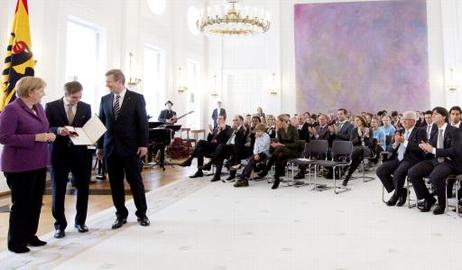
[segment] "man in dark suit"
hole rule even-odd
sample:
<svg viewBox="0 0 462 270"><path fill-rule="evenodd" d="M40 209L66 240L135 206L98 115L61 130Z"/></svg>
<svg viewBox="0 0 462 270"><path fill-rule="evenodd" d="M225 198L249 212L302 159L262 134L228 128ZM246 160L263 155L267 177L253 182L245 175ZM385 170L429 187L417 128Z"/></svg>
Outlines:
<svg viewBox="0 0 462 270"><path fill-rule="evenodd" d="M145 101L143 96L124 88L125 78L121 70L113 69L106 72L106 86L110 89L111 93L101 98L100 111L99 117L105 125L107 129L105 136L100 139L98 143L98 158L106 158L109 177L114 205L116 209L116 219L111 228L115 229L119 228L125 224L128 216L128 211L125 205L124 176L125 175L131 190L137 210L135 214L138 218L138 222L143 226L149 226L150 222L146 214L147 209L144 186L141 175L142 166L141 157L147 154L148 138L148 122L145 107Z"/></svg>
<svg viewBox="0 0 462 270"><path fill-rule="evenodd" d="M218 118L218 127L214 128L212 132L207 135L207 140L200 140L195 147L193 152L190 157L179 165L183 167L190 166L194 158L197 158L197 165L198 169L194 175L190 176L190 178L195 178L203 176L203 172L200 168L204 165L204 157L209 157L216 150L217 146L221 144L225 144L233 132L230 126L226 124L225 117L221 114Z"/></svg>
<svg viewBox="0 0 462 270"><path fill-rule="evenodd" d="M45 110L50 126L51 131L58 136L50 146L51 160L52 200L52 213L55 220L54 226L55 230L54 238L61 238L65 236L65 231L67 223L64 211L64 204L69 172L72 172L73 182L77 190L75 226L80 233L89 231L85 224L87 215L89 189L89 185L91 174L92 156L86 146L80 146L74 145L69 138L73 134L64 126L82 127L91 117L91 109L90 105L80 101L82 94L82 85L76 81L65 83L64 88L65 94L63 98L57 100L46 104Z"/></svg>
<svg viewBox="0 0 462 270"><path fill-rule="evenodd" d="M417 116L415 112L404 112L402 119L404 130L396 131L394 143L389 148L392 155L390 159L386 161L377 169L376 174L382 182L388 193L395 191L387 203L388 206L401 206L405 204L407 196L407 190L403 188L408 169L415 165L417 163L425 159L424 152L419 148L419 144L423 141L427 141L427 137L424 129L416 127L416 120Z"/></svg>
<svg viewBox="0 0 462 270"><path fill-rule="evenodd" d="M226 118L226 111L223 107L222 109L222 105L221 101L218 101L217 104L217 108L214 109L212 113L213 127L214 128L218 127L217 126L217 120L219 116L224 116L225 120Z"/></svg>
<svg viewBox="0 0 462 270"><path fill-rule="evenodd" d="M200 169L205 170L209 170L213 162L216 166L216 168L214 176L211 180L212 182L219 181L224 160L229 157L233 154L245 152L245 146L247 139L248 134L248 130L244 126L244 118L240 115L235 115L233 118L233 126L232 124L233 131L226 143L218 145L214 153L212 153L210 162L200 168Z"/></svg>
<svg viewBox="0 0 462 270"><path fill-rule="evenodd" d="M353 126L347 119L347 115L348 113L346 109L342 108L339 108L337 112L337 116L338 120L336 123L335 128L330 128L331 134L333 140L340 140L349 141L353 127Z"/></svg>
<svg viewBox="0 0 462 270"><path fill-rule="evenodd" d="M428 212L436 201L429 192L424 182L423 178L429 176L431 182L435 188L438 199L438 205L433 212L436 215L443 214L446 206L445 193L445 181L447 176L453 173L453 169L450 165L450 162L445 162L449 158L455 158L450 156L444 156L450 151L443 151L453 146L453 136L456 129L448 124L449 116L447 109L441 107L436 107L432 110L434 123L429 143L422 143L418 146L427 153L429 159L420 162L413 166L408 172L409 178L412 183L418 199L425 199L421 212Z"/></svg>
<svg viewBox="0 0 462 270"><path fill-rule="evenodd" d="M160 122L174 124L176 121L176 112L172 110L173 103L169 100L164 104L166 107L166 109L162 110L159 115L158 120Z"/></svg>

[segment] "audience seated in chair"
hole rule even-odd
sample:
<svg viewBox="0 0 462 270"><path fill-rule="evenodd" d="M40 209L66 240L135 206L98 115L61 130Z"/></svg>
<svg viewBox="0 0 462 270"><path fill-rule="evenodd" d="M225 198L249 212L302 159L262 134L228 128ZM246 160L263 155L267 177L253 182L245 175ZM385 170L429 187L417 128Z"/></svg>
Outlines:
<svg viewBox="0 0 462 270"><path fill-rule="evenodd" d="M258 124L255 129L255 138L256 136L255 143L253 149L253 154L250 158L241 175L239 180L234 184L234 187L244 187L249 185L248 181L252 171L255 167L257 163L265 161L269 155L270 143L271 141L269 135L265 133L266 127L264 124Z"/></svg>
<svg viewBox="0 0 462 270"><path fill-rule="evenodd" d="M389 150L392 154L391 158L383 163L377 170L376 173L379 178L382 182L387 192L394 192L390 199L385 203L389 206L401 206L405 204L408 191L403 188L408 171L410 168L425 158L424 152L419 148L419 143L423 141L427 141L425 130L415 127L416 117L415 112L405 112L402 119L403 125L405 129L396 132L393 144L389 146Z"/></svg>
<svg viewBox="0 0 462 270"><path fill-rule="evenodd" d="M288 159L294 158L298 157L301 151L297 129L293 126L289 124L290 118L286 114L282 114L278 116L276 123L277 129L277 142L271 143L271 147L273 151L266 167L258 176L262 177L266 176L269 170L274 163L275 167L275 171L274 180L273 184L272 189L277 189L280 183L280 177L285 174L285 166Z"/></svg>
<svg viewBox="0 0 462 270"><path fill-rule="evenodd" d="M449 119L449 113L444 107L436 107L432 110L434 123L429 143L420 143L420 148L426 152L429 158L416 164L409 170L408 174L418 199L425 199L421 212L428 212L436 202L434 198L429 192L423 178L428 176L435 189L438 199L438 206L434 209L433 214L438 215L445 213L446 203L446 178L450 175L459 172L462 167L462 155L460 155L461 140L460 139L459 130L453 127L448 123Z"/></svg>
<svg viewBox="0 0 462 270"><path fill-rule="evenodd" d="M230 126L225 123L225 115L218 115L218 124L216 128L214 128L212 132L207 135L207 140L200 140L197 144L192 154L189 158L179 165L183 167L191 165L193 159L197 157L197 165L198 169L194 175L190 176L192 178L201 177L203 176L203 172L201 168L203 165L204 157L210 157L213 152L215 151L218 145L226 143L230 137L232 132L233 132Z"/></svg>
<svg viewBox="0 0 462 270"><path fill-rule="evenodd" d="M343 186L347 186L349 180L354 172L358 167L363 159L366 157L371 156L371 149L373 140L373 136L372 131L368 126L366 120L361 116L355 116L355 127L352 131L350 139L352 141L354 148L352 155L352 162L349 169L347 174L342 184Z"/></svg>

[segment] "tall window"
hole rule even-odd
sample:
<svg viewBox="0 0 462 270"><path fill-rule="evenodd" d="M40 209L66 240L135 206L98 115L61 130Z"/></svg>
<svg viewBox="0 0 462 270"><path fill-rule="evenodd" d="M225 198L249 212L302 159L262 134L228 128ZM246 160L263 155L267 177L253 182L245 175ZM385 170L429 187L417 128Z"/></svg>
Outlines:
<svg viewBox="0 0 462 270"><path fill-rule="evenodd" d="M186 84L188 88L187 93L188 93L187 98L188 98L187 103L187 111L195 111L192 115L187 116L187 126L196 129L200 128L201 124L201 103L200 99L202 95L202 91L199 84L200 80L200 67L199 62L188 59L187 62L187 80Z"/></svg>
<svg viewBox="0 0 462 270"><path fill-rule="evenodd" d="M165 99L165 61L164 54L163 50L149 45L145 45L144 52L144 71L143 80L144 78L143 86L144 90L143 92L145 97L146 103L146 108L148 115L152 116L153 120L157 121L158 116L163 107L163 103Z"/></svg>
<svg viewBox="0 0 462 270"><path fill-rule="evenodd" d="M75 19L69 19L67 26L66 62L65 81L77 80L83 85L83 101L90 104L92 108L92 112L96 112L98 111L100 99L104 89L103 81L104 81L103 71L100 69L103 65L100 51L101 37L100 31L96 27L86 24Z"/></svg>

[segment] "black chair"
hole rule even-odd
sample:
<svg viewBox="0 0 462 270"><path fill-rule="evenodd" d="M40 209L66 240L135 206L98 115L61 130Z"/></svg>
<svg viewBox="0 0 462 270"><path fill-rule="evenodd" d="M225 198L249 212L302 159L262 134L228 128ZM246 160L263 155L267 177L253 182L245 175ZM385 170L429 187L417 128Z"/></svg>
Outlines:
<svg viewBox="0 0 462 270"><path fill-rule="evenodd" d="M337 184L336 169L338 169L339 176L341 173L341 169L350 166L352 161L351 157L353 150L353 145L351 141L342 141L338 140L333 142L331 152L332 156L332 160L320 160L315 163L315 188L316 190L317 168L321 167L326 168L332 168L333 173L334 187L334 193L337 194L341 192L349 190L349 188L343 188L339 191L337 188Z"/></svg>
<svg viewBox="0 0 462 270"><path fill-rule="evenodd" d="M305 144L305 148L303 152L303 156L300 158L289 160L288 162L291 166L291 172L293 182L294 180L294 166L306 166L307 168L309 180L311 179L311 170L318 160L323 158L327 160L327 156L329 148L328 141L326 140L311 140L310 142ZM304 181L303 184L307 184ZM315 185L317 183L312 183Z"/></svg>

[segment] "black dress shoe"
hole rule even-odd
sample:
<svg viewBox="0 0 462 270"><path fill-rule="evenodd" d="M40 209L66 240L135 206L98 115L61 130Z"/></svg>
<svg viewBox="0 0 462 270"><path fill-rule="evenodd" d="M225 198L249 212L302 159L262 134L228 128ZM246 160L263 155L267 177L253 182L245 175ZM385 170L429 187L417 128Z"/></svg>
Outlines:
<svg viewBox="0 0 462 270"><path fill-rule="evenodd" d="M148 217L144 216L145 217L140 217L137 219L141 226L148 226L150 225L150 221L149 221Z"/></svg>
<svg viewBox="0 0 462 270"><path fill-rule="evenodd" d="M184 162L177 164L182 167L186 167L191 166L192 162L192 160L190 159L185 160Z"/></svg>
<svg viewBox="0 0 462 270"><path fill-rule="evenodd" d="M212 167L212 162L210 162L198 168L201 170L203 170L210 171Z"/></svg>
<svg viewBox="0 0 462 270"><path fill-rule="evenodd" d="M65 231L61 229L57 229L54 234L54 238L58 238L57 239L65 237Z"/></svg>
<svg viewBox="0 0 462 270"><path fill-rule="evenodd" d="M433 214L435 215L439 215L444 214L445 210L446 207L442 205L438 204L436 208L433 210Z"/></svg>
<svg viewBox="0 0 462 270"><path fill-rule="evenodd" d="M236 175L236 171L231 171L230 174L226 179L228 181L233 180L234 179Z"/></svg>
<svg viewBox="0 0 462 270"><path fill-rule="evenodd" d="M409 190L405 189L401 191L398 201L396 205L399 207L403 206L406 202L407 197L408 193L408 191Z"/></svg>
<svg viewBox="0 0 462 270"><path fill-rule="evenodd" d="M76 224L75 227L78 231L78 232L83 233L88 232L88 228L85 224L81 225L80 224Z"/></svg>
<svg viewBox="0 0 462 270"><path fill-rule="evenodd" d="M395 206L397 202L399 199L399 197L395 191L392 196L390 198L386 203L388 206Z"/></svg>
<svg viewBox="0 0 462 270"><path fill-rule="evenodd" d="M112 229L117 229L121 227L125 224L126 224L127 221L126 218L117 218L113 224L112 225Z"/></svg>
<svg viewBox="0 0 462 270"><path fill-rule="evenodd" d="M425 199L423 206L421 210L423 212L428 212L430 211L432 206L436 203L436 200L432 197L429 198L431 199Z"/></svg>
<svg viewBox="0 0 462 270"><path fill-rule="evenodd" d="M350 180L345 179L344 181L343 179L342 186L346 187L348 185L348 181Z"/></svg>
<svg viewBox="0 0 462 270"><path fill-rule="evenodd" d="M237 187L248 187L249 185L248 180L242 179L239 180L232 186Z"/></svg>
<svg viewBox="0 0 462 270"><path fill-rule="evenodd" d="M30 251L30 249L25 246L8 246L8 250L10 250L12 252L20 254L21 253L26 253Z"/></svg>
<svg viewBox="0 0 462 270"><path fill-rule="evenodd" d="M216 176L216 175L211 179L211 183L212 182L220 181L220 176Z"/></svg>
<svg viewBox="0 0 462 270"><path fill-rule="evenodd" d="M299 173L298 173L292 178L297 179L304 179L305 178L305 174Z"/></svg>
<svg viewBox="0 0 462 270"><path fill-rule="evenodd" d="M203 177L204 175L202 171L200 170L198 170L194 175L188 176L191 178L196 178Z"/></svg>
<svg viewBox="0 0 462 270"><path fill-rule="evenodd" d="M27 244L31 246L36 247L43 246L47 244L47 242L41 240L36 236L33 237L27 241Z"/></svg>
<svg viewBox="0 0 462 270"><path fill-rule="evenodd" d="M271 188L272 189L277 189L280 183L280 179L279 178L275 178L275 179Z"/></svg>
<svg viewBox="0 0 462 270"><path fill-rule="evenodd" d="M265 167L259 174L258 172L258 176L261 178L265 177L268 173L268 169Z"/></svg>
<svg viewBox="0 0 462 270"><path fill-rule="evenodd" d="M30 246L35 247L39 247L43 246L47 244L47 242L41 240L36 236L33 237L27 241L27 244Z"/></svg>

